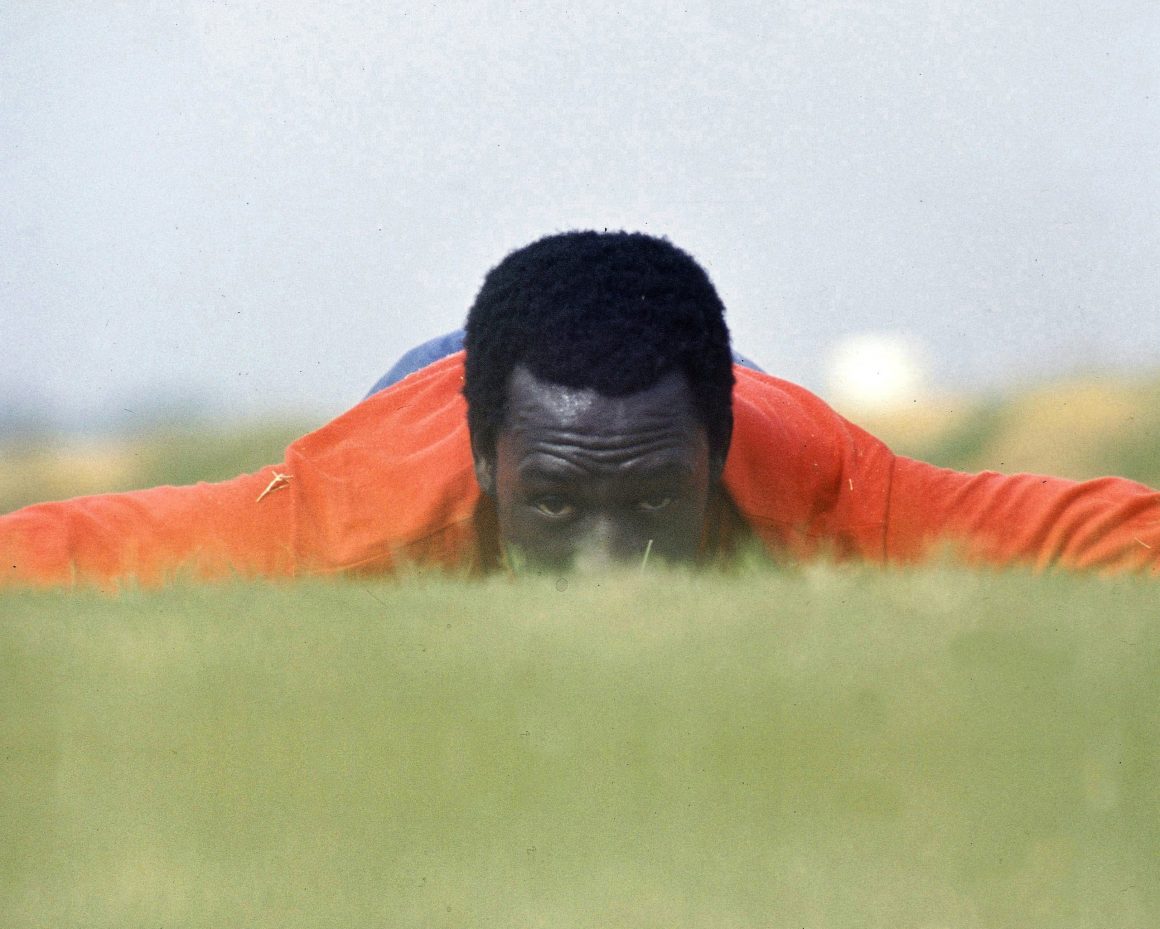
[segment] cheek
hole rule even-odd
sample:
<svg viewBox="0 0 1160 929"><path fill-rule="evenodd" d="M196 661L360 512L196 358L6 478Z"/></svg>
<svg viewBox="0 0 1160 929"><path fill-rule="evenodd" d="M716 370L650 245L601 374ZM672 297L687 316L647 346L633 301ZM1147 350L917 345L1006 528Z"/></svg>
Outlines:
<svg viewBox="0 0 1160 929"><path fill-rule="evenodd" d="M693 558L699 550L704 520L704 507L699 507L686 510L665 521L649 528L654 536L653 549L656 554L672 560L684 561Z"/></svg>
<svg viewBox="0 0 1160 929"><path fill-rule="evenodd" d="M513 523L516 515L518 487L515 480L515 470L509 443L502 437L497 441L494 476L494 494L499 532L502 541L512 541L511 536L514 530Z"/></svg>
<svg viewBox="0 0 1160 929"><path fill-rule="evenodd" d="M697 487L679 507L666 518L656 520L647 528L654 536L653 552L674 562L695 560L700 553L705 529L712 503L712 494L708 480Z"/></svg>
<svg viewBox="0 0 1160 929"><path fill-rule="evenodd" d="M557 559L567 554L570 539L567 526L554 525L540 518L534 509L524 502L524 496L516 484L498 481L496 499L497 527L501 544L518 546L526 556L535 559Z"/></svg>
<svg viewBox="0 0 1160 929"><path fill-rule="evenodd" d="M520 516L514 495L509 491L505 492L502 486L497 488L496 499L496 506L498 529L501 541L505 543L520 542L522 536L526 531L526 526L521 525Z"/></svg>
<svg viewBox="0 0 1160 929"><path fill-rule="evenodd" d="M553 570L566 570L571 566L574 555L584 546L573 526L553 526L528 515L524 507L514 507L500 518L498 528L501 545L518 553L519 557L530 565Z"/></svg>

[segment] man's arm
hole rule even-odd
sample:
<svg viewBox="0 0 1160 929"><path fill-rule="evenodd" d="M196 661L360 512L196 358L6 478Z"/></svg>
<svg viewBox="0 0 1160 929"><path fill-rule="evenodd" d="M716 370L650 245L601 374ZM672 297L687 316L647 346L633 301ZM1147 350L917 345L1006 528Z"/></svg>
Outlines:
<svg viewBox="0 0 1160 929"><path fill-rule="evenodd" d="M462 353L433 364L367 400L320 429L290 444L283 464L225 482L94 496L32 506L0 517L0 584L47 586L82 584L114 589L126 583L157 585L184 574L199 578L391 571L401 562L471 569L478 555L475 513L481 495L474 478L462 394Z"/></svg>
<svg viewBox="0 0 1160 929"><path fill-rule="evenodd" d="M1040 570L1056 567L1104 572L1144 571L1160 576L1160 492L1123 478L1109 477L1079 482L1031 474L1004 475L991 472L967 475L900 457L895 460L887 522L886 555L891 561L905 562L919 559L940 544L951 546L959 556L972 563L1006 564L1023 563Z"/></svg>
<svg viewBox="0 0 1160 929"><path fill-rule="evenodd" d="M280 465L222 483L158 488L126 493L98 495L35 505L0 517L0 584L44 586L96 585L110 590L128 582L155 587L182 575L200 578L229 576L286 576L294 573L295 561L291 548L292 498L286 491L285 467Z"/></svg>
<svg viewBox="0 0 1160 929"><path fill-rule="evenodd" d="M905 564L948 550L972 563L1116 571L1147 571L1160 576L1160 492L1121 477L1078 482L1037 475L964 474L894 455L882 442L845 420L807 390L771 377L737 369L734 441L724 475L726 487L752 528L772 551L804 559L819 554Z"/></svg>

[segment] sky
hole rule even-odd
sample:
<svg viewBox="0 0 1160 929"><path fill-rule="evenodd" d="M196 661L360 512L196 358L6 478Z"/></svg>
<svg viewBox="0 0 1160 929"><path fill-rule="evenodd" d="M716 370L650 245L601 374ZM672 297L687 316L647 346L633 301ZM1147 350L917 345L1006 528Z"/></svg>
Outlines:
<svg viewBox="0 0 1160 929"><path fill-rule="evenodd" d="M1160 368L1160 5L1153 0L1065 2L969 0L636 3L474 2L0 2L0 407L44 413L73 424L131 415L129 409L207 407L225 419L287 412L327 418L354 404L407 347L459 325L485 273L509 251L548 233L577 228L625 228L666 236L702 261L722 294L737 348L773 373L825 394L827 360L852 338L903 336L929 360L929 382L943 390L990 390L1064 372Z"/></svg>

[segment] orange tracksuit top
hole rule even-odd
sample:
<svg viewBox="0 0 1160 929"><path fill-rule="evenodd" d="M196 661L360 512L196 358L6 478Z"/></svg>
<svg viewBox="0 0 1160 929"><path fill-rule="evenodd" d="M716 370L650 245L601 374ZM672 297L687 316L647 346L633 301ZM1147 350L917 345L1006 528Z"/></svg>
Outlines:
<svg viewBox="0 0 1160 929"><path fill-rule="evenodd" d="M112 590L125 583L155 586L175 577L283 577L356 572L384 573L404 564L472 571L488 566L487 552L496 550L495 527L474 477L462 390L464 353L458 352L417 372L288 446L284 462L225 482L93 496L31 506L0 517L0 583L37 586L92 584ZM853 557L879 563L910 563L948 544L970 563L1116 571L1141 570L1160 575L1160 492L1118 477L1079 482L1035 475L963 474L894 455L882 442L845 420L807 390L759 372L736 367L735 428L722 482L738 514L775 557Z"/></svg>

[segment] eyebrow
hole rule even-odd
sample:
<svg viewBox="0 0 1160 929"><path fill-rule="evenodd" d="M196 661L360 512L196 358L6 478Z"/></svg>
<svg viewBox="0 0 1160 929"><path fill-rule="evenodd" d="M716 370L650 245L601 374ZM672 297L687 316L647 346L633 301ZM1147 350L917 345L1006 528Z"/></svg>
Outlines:
<svg viewBox="0 0 1160 929"><path fill-rule="evenodd" d="M518 467L517 472L522 480L549 483L565 483L587 476L588 472L572 463L553 459L541 460L534 459ZM684 460L670 460L647 466L626 468L618 466L616 470L624 478L631 481L643 483L670 480L683 480L693 475L696 470L692 463Z"/></svg>

